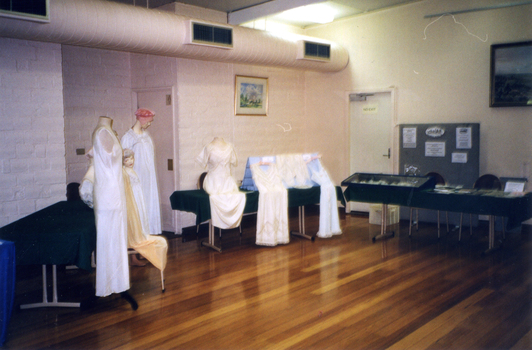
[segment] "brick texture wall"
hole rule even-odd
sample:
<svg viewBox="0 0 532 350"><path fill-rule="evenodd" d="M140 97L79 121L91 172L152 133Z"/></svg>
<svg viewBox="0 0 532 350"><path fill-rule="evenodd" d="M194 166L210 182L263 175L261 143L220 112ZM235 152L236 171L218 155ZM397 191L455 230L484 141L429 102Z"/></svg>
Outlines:
<svg viewBox="0 0 532 350"><path fill-rule="evenodd" d="M65 176L65 150L63 108L63 89L61 69L61 45L51 44L0 38L0 227L65 198L66 181Z"/></svg>

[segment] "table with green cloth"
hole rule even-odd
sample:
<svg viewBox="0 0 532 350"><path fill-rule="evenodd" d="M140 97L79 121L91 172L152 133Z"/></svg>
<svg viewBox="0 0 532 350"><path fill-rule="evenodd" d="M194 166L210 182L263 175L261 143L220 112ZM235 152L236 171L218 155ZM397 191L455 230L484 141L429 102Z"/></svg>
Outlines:
<svg viewBox="0 0 532 350"><path fill-rule="evenodd" d="M80 303L57 303L56 286L56 265L74 265L85 270L91 270L91 256L96 246L96 230L93 210L81 201L61 201L38 211L0 228L0 239L11 241L15 243L16 265L42 265L43 279L43 286L46 286L46 265L52 265L54 278L53 284L54 290L53 302L49 302L46 293L46 288L43 288L43 302L24 307L60 306L77 307Z"/></svg>
<svg viewBox="0 0 532 350"><path fill-rule="evenodd" d="M474 190L461 189L455 191L419 190L404 188L395 188L388 186L381 188L377 186L368 187L357 185L348 185L344 195L347 201L389 204L426 209L484 215L488 215L490 219L489 238L489 244L488 251L494 248L494 227L493 220L495 216L508 217L506 229L513 229L532 217L532 193L527 193L523 195L518 195L496 191Z"/></svg>
<svg viewBox="0 0 532 350"><path fill-rule="evenodd" d="M204 190L197 189L191 190L175 191L170 197L171 206L173 210L185 211L196 214L196 225L209 220L209 244L204 244L219 251L219 247L214 246L214 236L211 232L210 218L211 219L209 196ZM300 212L299 214L300 232L290 232L312 240L312 237L305 234L304 221L304 205L316 204L320 202L320 195L321 191L319 186L314 186L309 188L288 188L288 207L299 207ZM244 214L253 213L257 212L259 193L258 191L243 191L246 195L246 204L244 210ZM344 203L341 187L336 188L337 197Z"/></svg>

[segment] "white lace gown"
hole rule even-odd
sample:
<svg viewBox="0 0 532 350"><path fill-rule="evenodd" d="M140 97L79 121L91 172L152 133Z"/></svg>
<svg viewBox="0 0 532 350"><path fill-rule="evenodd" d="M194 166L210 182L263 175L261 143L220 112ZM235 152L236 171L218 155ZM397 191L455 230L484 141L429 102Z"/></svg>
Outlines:
<svg viewBox="0 0 532 350"><path fill-rule="evenodd" d="M146 211L148 216L149 234L162 234L161 221L161 213L155 161L155 152L153 142L149 134L145 129L141 135L136 134L134 130L130 129L121 139L122 148L128 148L133 150L135 154L135 162L133 168L138 176L142 187L142 192L144 196Z"/></svg>
<svg viewBox="0 0 532 350"><path fill-rule="evenodd" d="M342 233L339 222L338 208L337 203L336 190L327 172L323 167L318 159L309 162L309 167L311 174L311 179L320 185L320 204L319 225L319 229L317 236L321 238L329 238L334 235L338 235Z"/></svg>
<svg viewBox="0 0 532 350"><path fill-rule="evenodd" d="M208 168L207 174L204 180L204 190L209 194L209 198L211 213L211 218L213 226L223 229L235 228L240 225L246 201L245 193L239 191L238 187L234 179L231 175L231 166L237 166L237 157L232 144L227 142L220 138L215 138L212 142L206 145L195 160L204 168Z"/></svg>
<svg viewBox="0 0 532 350"><path fill-rule="evenodd" d="M97 127L93 134L94 160L94 207L97 235L96 258L96 296L107 296L113 293L119 293L130 289L127 244L127 214L124 184L122 174L122 148L112 129L105 127ZM105 145L109 145L109 140L113 140L111 152L107 151Z"/></svg>
<svg viewBox="0 0 532 350"><path fill-rule="evenodd" d="M256 240L256 245L274 246L278 244L287 244L290 240L288 220L288 196L287 189L283 186L281 177L275 163L270 164L266 171L262 170L258 162L249 166L252 172L253 179L259 191L259 196L257 217Z"/></svg>

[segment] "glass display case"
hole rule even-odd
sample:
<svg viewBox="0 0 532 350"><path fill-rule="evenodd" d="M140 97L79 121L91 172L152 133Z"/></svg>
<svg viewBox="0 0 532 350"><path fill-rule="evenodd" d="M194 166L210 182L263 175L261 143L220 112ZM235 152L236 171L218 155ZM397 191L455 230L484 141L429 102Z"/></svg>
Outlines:
<svg viewBox="0 0 532 350"><path fill-rule="evenodd" d="M361 173L356 173L342 181L341 186L360 187L386 189L385 188L418 190L433 189L435 186L435 182L434 178L426 176L415 176L399 175L383 174Z"/></svg>

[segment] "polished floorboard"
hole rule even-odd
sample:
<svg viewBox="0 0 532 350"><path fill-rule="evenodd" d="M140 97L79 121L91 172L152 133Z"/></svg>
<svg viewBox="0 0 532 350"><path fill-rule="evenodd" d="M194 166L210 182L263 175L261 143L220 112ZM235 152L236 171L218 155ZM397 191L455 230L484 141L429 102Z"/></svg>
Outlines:
<svg viewBox="0 0 532 350"><path fill-rule="evenodd" d="M488 243L486 225L475 228L472 237L467 229L460 243L457 232L445 233L438 239L435 224L422 224L409 239L407 221L389 227L395 231L395 237L386 241L373 243L369 237L379 233L379 226L368 224L368 216L341 214L342 235L313 241L292 236L290 244L273 247L261 247L254 244L255 232L253 216L244 217L242 239L237 230L223 231L222 254L202 246L194 239L184 242L181 238L169 239L168 265L165 272L166 291L162 294L159 271L152 266L131 267L131 292L140 306L135 312L119 295L101 298L90 308L49 308L14 310L3 349L532 349L532 264L530 226L523 226L521 232L507 234L503 249L482 257ZM59 301L77 301L90 297L95 273L59 268ZM41 267L34 266L17 268L16 305L42 301ZM318 226L318 207L306 207L306 232L316 234ZM291 212L291 228L297 231L297 213Z"/></svg>

